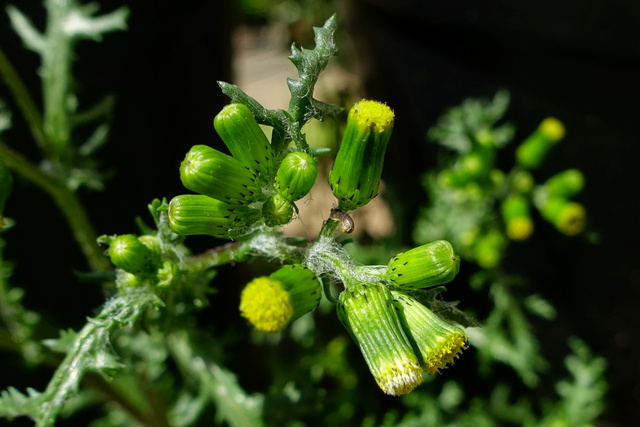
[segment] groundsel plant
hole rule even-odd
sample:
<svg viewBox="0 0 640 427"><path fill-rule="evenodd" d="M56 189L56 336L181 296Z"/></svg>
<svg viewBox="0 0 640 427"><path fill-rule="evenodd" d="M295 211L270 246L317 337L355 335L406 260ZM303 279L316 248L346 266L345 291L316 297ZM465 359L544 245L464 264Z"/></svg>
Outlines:
<svg viewBox="0 0 640 427"><path fill-rule="evenodd" d="M35 340L32 331L39 318L24 310L7 281L11 266L1 263L2 296L2 312L17 350L35 362L54 353L60 364L44 390L29 389L26 394L11 386L0 395L0 417L28 416L40 426L52 426L80 391L94 386L119 404L103 421L109 425L127 425L127 421L116 422L116 413L143 425L193 425L212 401L219 417L231 425L262 425L263 397L244 394L234 376L201 348L217 346L214 339L193 328L195 315L206 305L216 267L262 257L280 262L271 274L253 278L239 294L239 323L245 319L258 331L275 334L318 307L323 298L335 304L337 316L359 349L381 391L394 396L410 393L423 382L423 375L432 375L451 365L467 347L466 325L457 325L433 312L430 301L459 272L460 260L451 244L443 239L427 243L392 257L386 265L360 265L353 261L340 242L356 225L348 214L377 197L387 144L391 143L394 111L382 102L362 99L349 109L346 130L327 183L337 199L314 242L285 238L280 228L296 218L296 201L305 198L318 177L317 157L329 151L310 147L301 128L309 121L338 117L342 109L312 98L318 77L337 50L333 38L336 27L335 16L315 31L315 49L292 48L291 59L300 77L287 81L291 96L288 110L268 110L233 84L218 83L231 102L213 118L214 127L228 149L228 154L206 145L195 145L186 153L178 172L186 193L167 200L153 200L149 205L153 226L139 220L139 233L95 235L75 190L82 185L100 187L103 179L79 153L88 153L107 138L102 124L83 146L74 142L77 104L67 102L74 94L70 81L73 44L80 38L99 39L101 34L124 28L127 11L122 9L94 18L95 9L71 1L47 0L48 20L45 32L39 32L19 10L9 8L12 23L28 47L42 56L44 111L40 113L8 61L0 54L0 70L39 144L45 161L42 169L0 140L0 213L6 205L13 173L43 188L59 204L94 271L84 276L102 283L110 299L79 331L64 330L57 339ZM159 397L138 394L129 385L142 378L160 382L169 365L177 367L194 391L173 392L172 382L162 384L168 396L161 411L156 405L138 405L140 399L156 402ZM192 254L184 243L191 234L225 239L229 242L198 254ZM3 234L20 222L0 215ZM104 105L85 117L95 118L107 111ZM260 125L272 128L268 139Z"/></svg>

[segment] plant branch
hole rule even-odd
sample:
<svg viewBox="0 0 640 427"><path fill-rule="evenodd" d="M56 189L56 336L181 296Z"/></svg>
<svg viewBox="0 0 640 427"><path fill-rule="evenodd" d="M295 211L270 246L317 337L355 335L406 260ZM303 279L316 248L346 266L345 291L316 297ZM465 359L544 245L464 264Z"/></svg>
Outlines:
<svg viewBox="0 0 640 427"><path fill-rule="evenodd" d="M90 267L95 271L103 271L109 269L109 264L96 242L97 236L89 220L85 209L75 192L71 191L61 182L49 176L23 156L10 148L0 141L0 159L8 167L28 180L39 186L53 198L65 217Z"/></svg>
<svg viewBox="0 0 640 427"><path fill-rule="evenodd" d="M45 153L51 153L50 144L43 131L43 122L42 117L33 99L9 60L0 47L0 74L11 92L15 100L23 115L29 124L33 135L38 145L42 148Z"/></svg>

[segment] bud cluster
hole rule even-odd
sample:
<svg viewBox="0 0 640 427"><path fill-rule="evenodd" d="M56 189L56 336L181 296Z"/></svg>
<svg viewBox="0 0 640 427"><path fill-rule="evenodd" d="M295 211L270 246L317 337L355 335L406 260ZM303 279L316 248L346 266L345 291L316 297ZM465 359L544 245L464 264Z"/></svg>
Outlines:
<svg viewBox="0 0 640 427"><path fill-rule="evenodd" d="M558 119L550 117L543 120L535 130L515 148L515 166L506 173L495 164L499 149L510 141L512 134L507 125L495 126L491 121L460 130L459 125L472 122L471 111L464 110L464 105L456 112L456 120L453 115L446 116L449 120L435 130L434 134L441 138L440 143L458 151L459 155L437 174L426 182L435 206L443 212L429 214L431 218L440 218L440 224L429 218L424 219L424 239L417 238L418 242L440 237L450 238L464 257L474 259L482 268L492 268L499 265L509 241L525 241L534 233L535 221L534 211L565 235L576 235L583 231L586 224L586 212L583 206L571 198L582 190L584 179L582 173L576 169L568 169L539 184L532 173L541 167L551 150L565 137L565 127ZM499 207L498 217L501 221L495 221L492 212L495 206ZM495 103L484 110L487 115L496 109ZM495 113L493 120L499 119L501 114ZM467 117L467 122L461 122L460 117Z"/></svg>
<svg viewBox="0 0 640 427"><path fill-rule="evenodd" d="M337 306L338 317L359 347L371 372L379 386L386 394L393 395L409 394L423 381L423 374L432 375L452 364L462 351L467 348L467 336L463 330L444 321L423 304L397 287L388 286L380 282L365 283L357 282L352 284L340 294Z"/></svg>
<svg viewBox="0 0 640 427"><path fill-rule="evenodd" d="M160 288L168 288L174 286L178 281L180 269L176 263L163 259L160 241L156 236L148 235L141 235L126 234L114 236L100 236L99 241L109 245L108 254L111 261L117 268L116 284L121 287L138 287L148 284Z"/></svg>
<svg viewBox="0 0 640 427"><path fill-rule="evenodd" d="M196 145L190 149L180 167L180 178L185 187L197 194L181 195L174 197L169 204L169 224L173 231L181 235L203 234L223 238L235 237L248 231L253 224L262 219L267 226L276 226L286 224L292 219L295 208L294 202L308 194L317 176L316 158L306 153L298 151L288 153L278 162L276 153L248 107L237 102L224 107L214 119L214 128L232 155L228 155L206 145Z"/></svg>
<svg viewBox="0 0 640 427"><path fill-rule="evenodd" d="M444 321L407 293L449 283L459 272L460 259L447 241L435 241L396 255L390 259L387 266L359 267L369 272L361 275L347 262L341 265L341 277L346 289L340 293L337 303L337 315L359 347L372 374L382 390L389 395L408 394L422 382L423 374L434 374L451 364L466 346L466 336L463 330ZM320 282L309 267L296 264L285 266L269 276L258 277L247 284L241 294L240 313L258 330L264 332L281 332L291 321L317 308L321 294ZM324 246L319 252L332 259L340 258L340 253L327 254L332 249ZM308 265L316 267L315 262L309 258Z"/></svg>

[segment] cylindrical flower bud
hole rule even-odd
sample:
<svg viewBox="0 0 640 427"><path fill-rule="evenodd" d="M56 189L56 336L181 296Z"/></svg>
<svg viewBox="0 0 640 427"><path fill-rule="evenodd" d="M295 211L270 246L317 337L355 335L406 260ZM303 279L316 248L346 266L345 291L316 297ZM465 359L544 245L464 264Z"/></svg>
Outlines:
<svg viewBox="0 0 640 427"><path fill-rule="evenodd" d="M516 148L516 157L518 164L527 169L534 169L540 166L549 150L564 137L565 131L564 125L557 118L545 118L535 131L524 141Z"/></svg>
<svg viewBox="0 0 640 427"><path fill-rule="evenodd" d="M477 237L473 248L476 261L481 268L492 268L497 266L501 261L503 252L507 242L503 234L497 230L493 229Z"/></svg>
<svg viewBox="0 0 640 427"><path fill-rule="evenodd" d="M431 375L439 373L443 369L452 364L462 351L467 348L466 342L467 337L463 330L444 321L417 300L399 291L391 290L394 299L394 303L398 310L400 319L410 340L417 352L419 362L426 373Z"/></svg>
<svg viewBox="0 0 640 427"><path fill-rule="evenodd" d="M337 307L337 315L359 347L374 378L384 393L391 395L400 395L407 394L414 390L422 381L421 367L403 328L397 312L393 305L393 298L389 290L383 285L375 283L367 284L358 283L351 285L339 295Z"/></svg>
<svg viewBox="0 0 640 427"><path fill-rule="evenodd" d="M275 166L274 155L270 143L249 109L244 104L233 103L224 107L214 119L214 127L234 158L264 176L269 177L273 173Z"/></svg>
<svg viewBox="0 0 640 427"><path fill-rule="evenodd" d="M156 267L154 254L133 234L118 235L111 241L108 252L110 258L115 266L131 274L138 275L152 272Z"/></svg>
<svg viewBox="0 0 640 427"><path fill-rule="evenodd" d="M208 235L223 238L228 238L230 231L236 229L241 225L240 222L246 213L246 209L239 206L230 204L202 195L193 195L180 195L175 197L170 201L168 209L168 222L171 229L176 233L180 235Z"/></svg>
<svg viewBox="0 0 640 427"><path fill-rule="evenodd" d="M364 100L355 104L349 113L346 130L332 169L329 176L329 183L334 194L338 201L338 209L347 212L366 204L377 195L381 176L386 148L392 132L394 121L394 113L387 105L374 101Z"/></svg>
<svg viewBox="0 0 640 427"><path fill-rule="evenodd" d="M279 194L276 194L268 198L262 207L262 212L266 225L273 227L286 224L290 222L292 218L294 210L291 202Z"/></svg>
<svg viewBox="0 0 640 427"><path fill-rule="evenodd" d="M466 154L460 157L457 167L457 171L465 181L472 180L476 180L481 177L488 175L494 164L494 154L495 150L491 147L487 147L481 146Z"/></svg>
<svg viewBox="0 0 640 427"><path fill-rule="evenodd" d="M450 243L444 240L439 240L415 248L396 255L388 262L387 276L396 286L406 289L415 289L436 286L450 282L459 273L460 259L455 253Z"/></svg>
<svg viewBox="0 0 640 427"><path fill-rule="evenodd" d="M517 241L523 241L530 237L533 231L534 225L530 214L529 201L524 197L520 195L511 195L504 199L501 207L503 220L505 224L507 236L511 239Z"/></svg>
<svg viewBox="0 0 640 427"><path fill-rule="evenodd" d="M546 181L544 185L548 195L554 197L560 197L569 198L579 193L584 188L584 176L580 170L576 169L568 169L553 176Z"/></svg>
<svg viewBox="0 0 640 427"><path fill-rule="evenodd" d="M319 280L312 271L299 264L283 266L283 267L268 277L260 277L253 280L245 287L241 294L240 309L241 315L247 319L257 330L264 332L280 332L291 322L316 308L321 298L321 286Z"/></svg>
<svg viewBox="0 0 640 427"><path fill-rule="evenodd" d="M569 236L577 235L582 232L586 224L586 210L581 204L566 199L562 197L550 197L544 203L540 210L543 217L552 224L562 233Z"/></svg>
<svg viewBox="0 0 640 427"><path fill-rule="evenodd" d="M180 177L184 186L188 189L227 203L248 205L260 197L261 193L256 183L256 173L252 170L234 158L205 145L196 145L190 149L180 167Z"/></svg>
<svg viewBox="0 0 640 427"><path fill-rule="evenodd" d="M517 193L526 194L530 193L533 189L535 184L535 179L529 171L523 170L519 170L513 174L511 181L511 187L513 191Z"/></svg>
<svg viewBox="0 0 640 427"><path fill-rule="evenodd" d="M278 169L276 177L276 188L279 194L289 201L293 202L303 197L310 191L314 184L318 173L316 165L317 161L313 156L303 152L293 152L288 154L282 161Z"/></svg>

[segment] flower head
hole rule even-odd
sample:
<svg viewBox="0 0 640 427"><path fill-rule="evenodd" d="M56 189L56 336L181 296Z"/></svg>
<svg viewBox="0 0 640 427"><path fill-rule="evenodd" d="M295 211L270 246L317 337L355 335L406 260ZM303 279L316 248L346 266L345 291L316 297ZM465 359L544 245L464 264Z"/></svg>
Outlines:
<svg viewBox="0 0 640 427"><path fill-rule="evenodd" d="M364 284L359 283L352 285L340 294L337 306L337 315L359 347L375 380L384 393L391 395L400 395L407 394L414 390L422 381L421 369L418 360L404 331L396 311L393 306L391 293L384 285L376 283Z"/></svg>
<svg viewBox="0 0 640 427"><path fill-rule="evenodd" d="M430 310L415 299L399 291L391 290L395 305L398 309L401 320L409 338L413 344L424 372L428 374L435 374L453 363L463 350L467 348L467 337L463 330L452 325L441 319Z"/></svg>
<svg viewBox="0 0 640 427"><path fill-rule="evenodd" d="M521 166L527 169L535 169L541 165L550 149L564 137L565 133L564 125L557 118L546 118L530 136L517 147L516 152L516 159Z"/></svg>
<svg viewBox="0 0 640 427"><path fill-rule="evenodd" d="M264 332L278 332L282 330L291 322L314 309L318 306L321 296L321 288L320 283L313 272L300 264L293 264L284 266L269 276L256 278L249 283L241 293L240 312L257 330Z"/></svg>
<svg viewBox="0 0 640 427"><path fill-rule="evenodd" d="M344 136L329 177L329 183L335 196L338 200L338 209L346 212L365 205L377 195L381 176L385 152L394 125L394 113L389 107L382 103L369 100L362 100L354 105L350 111Z"/></svg>

